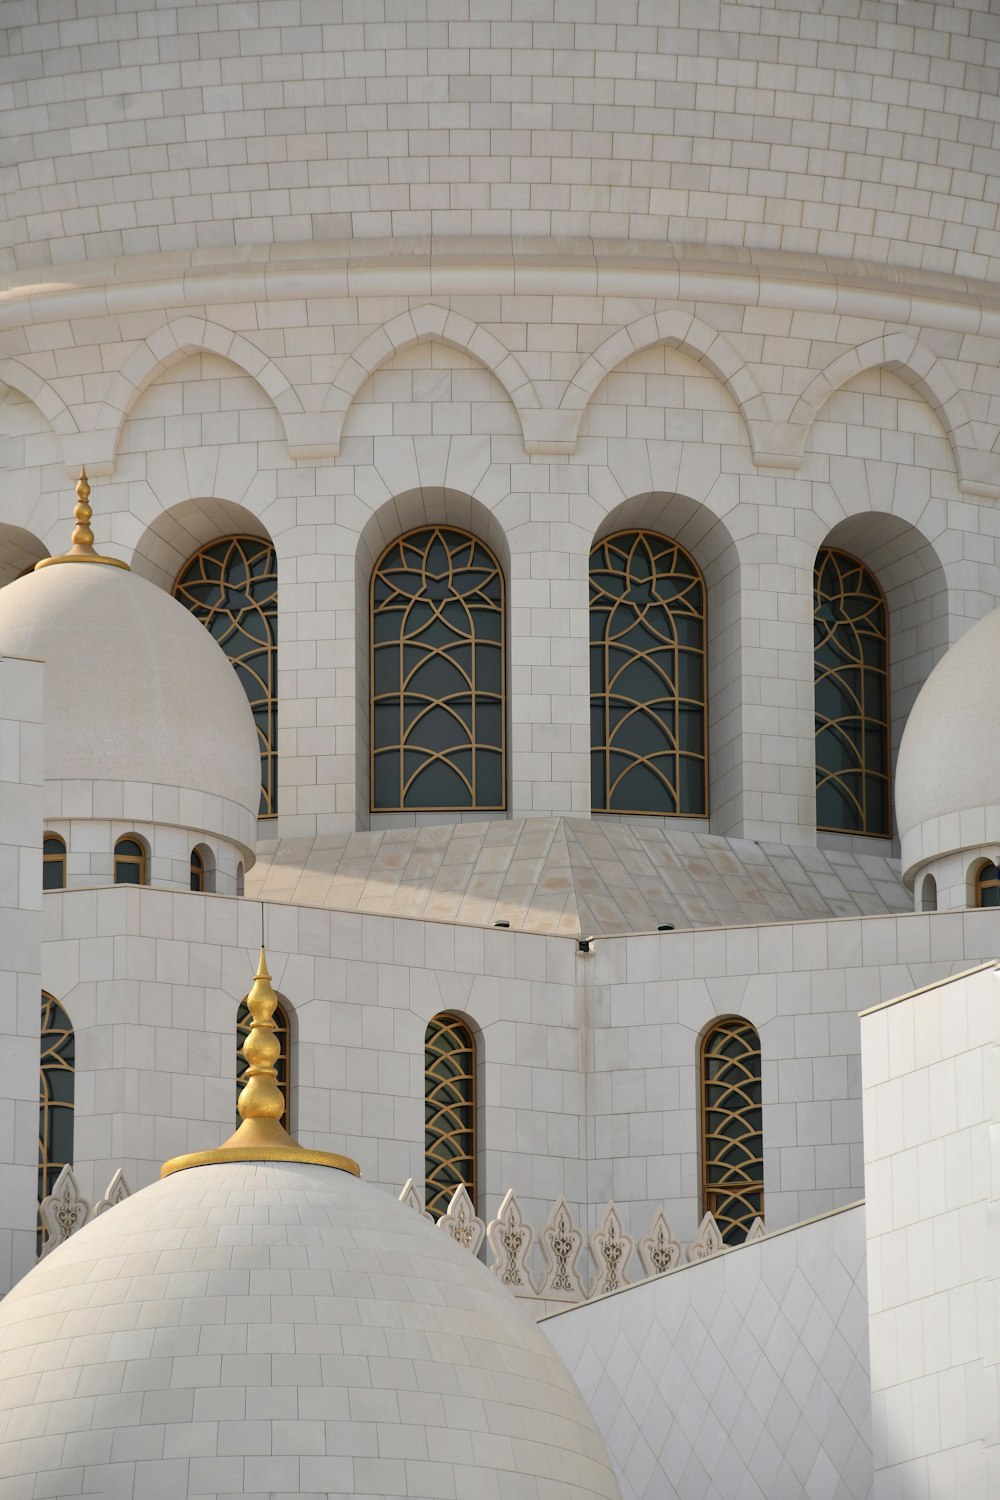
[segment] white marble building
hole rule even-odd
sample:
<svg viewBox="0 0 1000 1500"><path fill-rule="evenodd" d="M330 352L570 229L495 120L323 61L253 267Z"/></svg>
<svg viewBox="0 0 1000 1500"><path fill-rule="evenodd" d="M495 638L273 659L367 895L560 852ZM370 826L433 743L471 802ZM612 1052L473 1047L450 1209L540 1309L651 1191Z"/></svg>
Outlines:
<svg viewBox="0 0 1000 1500"><path fill-rule="evenodd" d="M507 1192L530 1235L515 1285L579 1383L626 1500L985 1498L1000 1482L989 1205L1000 921L1000 810L992 752L1000 725L1000 18L990 0L734 0L260 0L234 5L155 0L14 0L3 19L0 309L0 1051L0 1290L21 1282L39 1254L38 1203L68 1162L80 1200L94 1206L119 1170L135 1196L170 1157L215 1147L233 1126L240 1007L263 942L281 1001L285 1117L304 1149L356 1158L366 1182L441 1210L463 1181L497 1268ZM0 1313L0 1496L258 1494L493 1494L437 1472L355 1471L304 1468L104 1471L181 1457L182 1433L102 1441L122 1417L84 1416L94 1438L34 1450L7 1413ZM97 552L123 565L32 565L66 552L81 467L87 467ZM423 732L404 689L431 618L453 632L438 658ZM451 1134L437 1120L425 1041L458 1037ZM549 1249L559 1200L580 1251L567 1289L555 1285ZM740 1052L742 1105L712 1093L730 1038ZM678 1255L653 1281L647 1237L660 1209ZM615 1291L604 1252L613 1202L624 1255ZM69 1256L46 1229L45 1277ZM228 1452L202 1431L188 1457ZM629 612L625 647L608 621L618 605ZM731 1250L704 1239L710 1211Z"/></svg>

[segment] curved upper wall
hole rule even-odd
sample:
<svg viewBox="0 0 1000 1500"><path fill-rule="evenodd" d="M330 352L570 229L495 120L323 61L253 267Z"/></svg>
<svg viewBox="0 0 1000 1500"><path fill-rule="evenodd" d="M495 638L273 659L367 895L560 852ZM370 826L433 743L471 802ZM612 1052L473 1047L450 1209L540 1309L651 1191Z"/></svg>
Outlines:
<svg viewBox="0 0 1000 1500"><path fill-rule="evenodd" d="M18 270L113 256L258 244L417 235L588 237L815 253L988 279L998 266L1000 38L983 0L909 6L844 0L834 12L819 1L599 0L573 7L562 0L342 0L287 0L236 5L110 2L99 15L72 17L73 7L21 0L8 39L1 129L6 138L3 269Z"/></svg>

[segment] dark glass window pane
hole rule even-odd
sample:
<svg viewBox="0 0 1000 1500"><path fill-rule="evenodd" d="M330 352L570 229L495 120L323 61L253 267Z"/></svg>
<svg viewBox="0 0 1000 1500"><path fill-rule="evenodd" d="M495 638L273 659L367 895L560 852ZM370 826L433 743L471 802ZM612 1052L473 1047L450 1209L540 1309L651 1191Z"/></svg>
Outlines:
<svg viewBox="0 0 1000 1500"><path fill-rule="evenodd" d="M590 554L590 585L592 795L594 809L645 813L703 815L706 809L704 606L704 587L696 564L676 543L652 533L624 532L605 539ZM685 702L681 745L677 745L679 701Z"/></svg>
<svg viewBox="0 0 1000 1500"><path fill-rule="evenodd" d="M238 536L219 540L202 549L187 563L175 582L174 595L203 623L230 658L249 701L257 726L261 757L261 817L277 812L277 576L275 551L269 542L256 538Z"/></svg>
<svg viewBox="0 0 1000 1500"><path fill-rule="evenodd" d="M460 1018L449 1015L438 1015L430 1021L425 1034L425 1206L435 1219L444 1214L456 1189L464 1184L475 1204L476 1192L475 1046L471 1031Z"/></svg>
<svg viewBox="0 0 1000 1500"><path fill-rule="evenodd" d="M759 1038L753 1026L737 1017L718 1022L704 1039L702 1055L702 1137L704 1209L714 1215L726 1245L743 1242L755 1218L763 1216L763 1163L761 1063Z"/></svg>
<svg viewBox="0 0 1000 1500"><path fill-rule="evenodd" d="M372 708L372 809L503 809L505 756L503 582L498 563L478 540L455 528L442 526L418 529L390 546L375 569L371 591L373 655ZM480 784L480 767L484 768L487 782Z"/></svg>
<svg viewBox="0 0 1000 1500"><path fill-rule="evenodd" d="M67 1013L53 997L44 992L41 996L41 1028L39 1110L38 1187L39 1202L50 1193L62 1167L73 1162L73 1112L75 1089L75 1038ZM37 1231L37 1251L41 1253L46 1235L39 1216Z"/></svg>
<svg viewBox="0 0 1000 1500"><path fill-rule="evenodd" d="M887 612L881 590L873 574L850 555L826 548L817 557L814 596L814 637L817 793L817 823L820 828L884 836L890 833L888 782L888 667Z"/></svg>

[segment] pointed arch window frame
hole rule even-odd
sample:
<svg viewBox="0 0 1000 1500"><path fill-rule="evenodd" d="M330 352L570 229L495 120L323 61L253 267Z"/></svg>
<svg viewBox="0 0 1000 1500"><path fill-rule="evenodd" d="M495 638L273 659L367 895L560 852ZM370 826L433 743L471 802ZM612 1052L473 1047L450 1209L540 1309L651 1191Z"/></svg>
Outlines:
<svg viewBox="0 0 1000 1500"><path fill-rule="evenodd" d="M393 538L376 559L369 583L369 804L372 812L506 812L508 767L507 594L505 571L491 547L477 534L460 525L441 521L413 527ZM481 594L496 581L497 599L480 601L478 609L485 614L497 616L499 629L496 640L471 630L467 638L472 648L468 692L428 696L426 706L408 727L405 723L406 684L426 661L408 670L405 661L408 637L402 627L397 635L378 641L377 618L400 606L395 598L376 602L376 591L387 574L386 562L398 548L403 559L407 548L414 552L414 539L426 536L423 578L427 589L426 560L436 537L450 536L471 549L467 568L451 567L450 572L475 572L474 553L477 548L489 559L490 571L474 592ZM407 735L427 713L466 696L472 699L467 742L436 751L407 747ZM444 763L469 786L469 801L464 804L407 800L417 776L436 760ZM377 757L395 753L399 756L398 797L381 799L377 791ZM499 758L499 790L495 799L479 794L479 754L484 751ZM380 703L390 706L398 699L399 727L397 738L381 741L377 720ZM495 670L498 686L485 688L479 685L478 650L496 648ZM381 687L381 657L393 647L399 654L396 686ZM479 712L498 708L498 732L494 739L479 738ZM467 777L448 757L469 753L471 768ZM415 770L407 772L406 755L424 757ZM414 566L393 570L399 576L418 571ZM415 603L422 595L411 591L408 596ZM434 651L429 656L443 656L443 651Z"/></svg>
<svg viewBox="0 0 1000 1500"><path fill-rule="evenodd" d="M892 837L890 654L889 610L883 589L873 569L856 556L842 548L824 544L817 552L813 573L813 660L816 761L816 824L818 831L884 839ZM817 653L825 642L818 639L821 575L827 561L836 563L842 578L845 568L858 570L867 590L864 595L880 612L881 618L869 634L882 643L881 665L875 666L864 662L863 653L845 666L821 671ZM862 744L867 739L873 725L881 732L882 753L876 766L865 755L857 756L853 766L822 767L819 760L820 734L842 722L819 713L816 698L820 682L833 677L838 678L843 692L850 692L859 706L859 713L847 717L859 721ZM819 805L820 788L827 783L839 783L841 796L856 805L861 826L850 828L821 820ZM881 681L881 707L878 716L867 711L865 673L874 673ZM878 827L870 813L873 778L882 784L882 819ZM862 671L861 698L846 685L845 672ZM861 802L842 779L845 774L861 776ZM833 633L824 623L825 639L831 638ZM849 743L841 733L841 743Z"/></svg>
<svg viewBox="0 0 1000 1500"><path fill-rule="evenodd" d="M756 1217L764 1220L765 1195L764 1185L762 1056L760 1034L752 1023L740 1016L721 1016L714 1019L703 1034L699 1046L699 1130L702 1212L713 1214L725 1244L741 1244ZM722 1081L723 1068L712 1070L711 1063L717 1060L726 1064L729 1073L742 1059L724 1056L713 1048L718 1038L739 1036L744 1044L744 1055L756 1061L755 1075L741 1081L738 1076ZM725 1162L726 1148L739 1144L747 1161L757 1172L751 1176L744 1167ZM740 1103L723 1104L713 1090L723 1088ZM739 1214L726 1210L726 1200L741 1205ZM742 1134L734 1137L727 1128L733 1123L742 1128ZM713 1177L714 1168L718 1166L720 1175ZM751 1037L753 1046L745 1045Z"/></svg>
<svg viewBox="0 0 1000 1500"><path fill-rule="evenodd" d="M640 816L707 818L709 811L708 633L708 592L703 573L693 555L671 536L643 526L618 529L594 542L588 557L591 741L591 800L593 812ZM621 599L594 579L601 574L631 576L631 560L642 543L653 565L653 581L684 578L685 588L650 600L663 614L651 632L659 635L661 644L640 650L629 644L630 660L611 671L608 625ZM657 657L672 654L673 689L656 699L632 697L621 700L632 704L611 731L616 695L614 686L628 669L643 661L661 679L665 672ZM639 806L636 799L615 800L615 791L635 769L645 764L660 786L666 805ZM663 749L640 754L637 746L616 745L615 738L630 721L663 735ZM681 663L690 656L699 659L697 697L680 691ZM688 729L680 735L681 712L694 707L697 717L696 748L683 745ZM682 786L682 769L691 761L701 762L696 795L692 799L689 786ZM681 642L677 623L683 618L698 620L698 642ZM647 633L649 608L645 607L624 634ZM673 706L673 731L654 713L653 703ZM607 550L617 544L615 551L629 559L619 570L607 565ZM632 763L613 775L614 757L628 757ZM655 559L673 554L674 566L658 570ZM688 594L696 600L696 608L680 608L678 602ZM594 621L605 615L605 629L597 633ZM671 775L663 775L663 760L672 761ZM595 558L604 553L605 567L595 567ZM630 543L626 554L622 544L627 538ZM604 734L597 733L599 719Z"/></svg>
<svg viewBox="0 0 1000 1500"><path fill-rule="evenodd" d="M454 1012L444 1011L430 1017L424 1032L424 1077L425 1139L424 1143L425 1209L435 1220L446 1213L452 1196L459 1185L465 1185L474 1208L477 1204L479 1137L477 1071L479 1063L479 1049L475 1032L468 1020ZM464 1053L469 1059L458 1073L450 1071L447 1064ZM438 1044L449 1035L460 1041L446 1050ZM457 1153L443 1148L445 1142L455 1142L457 1137L459 1146ZM465 1170L456 1170L456 1162Z"/></svg>
<svg viewBox="0 0 1000 1500"><path fill-rule="evenodd" d="M42 990L40 1004L39 1089L38 1177L38 1203L50 1193L62 1167L73 1164L75 1101L75 1031L65 1007L51 993ZM59 1159L52 1159L57 1129L62 1133L59 1123L64 1117L68 1119L67 1131L62 1142L68 1149L59 1152ZM57 1078L68 1078L68 1098L58 1099L52 1082ZM47 1236L40 1216L37 1228L37 1251L41 1252Z"/></svg>
<svg viewBox="0 0 1000 1500"><path fill-rule="evenodd" d="M261 796L258 817L264 820L278 815L278 576L276 548L270 539L245 533L235 533L216 537L195 550L178 571L171 592L215 638L228 657L247 695L255 723L261 758ZM246 577L250 582L274 584L268 598L255 599L251 588L245 589L252 602L252 612L261 618L268 640L255 640L240 624L241 615L218 605L206 605L191 590L213 586L219 589L234 548L243 561ZM246 661L264 654L266 662L266 678ZM251 642L249 649L240 652L230 649L240 635ZM260 695L251 698L246 678L251 675L260 685ZM268 561L264 571L253 574L254 561L264 554ZM219 634L211 627L214 621L221 619L230 622ZM206 572L208 566L217 571L217 579ZM223 548L228 549L222 558L213 555ZM200 566L200 574L192 571Z"/></svg>

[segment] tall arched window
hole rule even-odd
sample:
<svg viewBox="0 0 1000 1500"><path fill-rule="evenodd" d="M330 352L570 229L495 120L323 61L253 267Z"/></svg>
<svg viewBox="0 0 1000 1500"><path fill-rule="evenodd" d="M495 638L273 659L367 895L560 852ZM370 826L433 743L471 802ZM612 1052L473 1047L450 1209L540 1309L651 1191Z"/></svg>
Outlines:
<svg viewBox="0 0 1000 1500"><path fill-rule="evenodd" d="M174 594L206 627L228 655L245 690L256 724L261 756L261 817L277 813L277 572L275 548L266 540L244 536L234 536L216 541L198 551L183 567L174 585Z"/></svg>
<svg viewBox="0 0 1000 1500"><path fill-rule="evenodd" d="M975 891L976 897L976 906L983 908L991 908L1000 907L1000 867L988 861L982 864L976 875Z"/></svg>
<svg viewBox="0 0 1000 1500"><path fill-rule="evenodd" d="M73 1029L66 1011L52 996L43 991L41 996L38 1179L38 1203L50 1193L62 1167L73 1162L73 1118L75 1087L75 1041ZM44 1228L39 1221L38 1238L39 1253L44 1243Z"/></svg>
<svg viewBox="0 0 1000 1500"><path fill-rule="evenodd" d="M278 1085L284 1101L284 1108L280 1122L290 1132L289 1110L291 1074L290 1061L290 1031L288 1015L279 1001L273 1013L275 1036L279 1044L279 1054L275 1064ZM250 1014L245 999L239 1007L236 1031L236 1091L237 1099L244 1083L244 1075L247 1065L242 1049L250 1029ZM237 1126L240 1119L237 1111Z"/></svg>
<svg viewBox="0 0 1000 1500"><path fill-rule="evenodd" d="M503 810L506 804L504 579L501 568L489 549L474 536L447 525L417 529L398 539L383 553L373 572L371 589L372 697L372 810Z"/></svg>
<svg viewBox="0 0 1000 1500"><path fill-rule="evenodd" d="M702 1088L703 1208L714 1215L725 1243L742 1243L755 1217L763 1217L763 1156L760 1040L754 1026L739 1018L724 1018L713 1025L703 1039L701 1064Z"/></svg>
<svg viewBox="0 0 1000 1500"><path fill-rule="evenodd" d="M592 805L595 810L646 814L703 816L707 813L705 587L696 563L676 542L650 532L626 531L605 538L593 548L590 558L590 644Z"/></svg>
<svg viewBox="0 0 1000 1500"><path fill-rule="evenodd" d="M43 890L65 889L66 885L67 869L67 851L65 841L58 835L46 833L43 838Z"/></svg>
<svg viewBox="0 0 1000 1500"><path fill-rule="evenodd" d="M145 846L136 837L124 836L116 841L114 852L114 883L135 884L145 885L147 881L147 863Z"/></svg>
<svg viewBox="0 0 1000 1500"><path fill-rule="evenodd" d="M195 847L190 854L190 889L194 892L205 892L205 861L200 851Z"/></svg>
<svg viewBox="0 0 1000 1500"><path fill-rule="evenodd" d="M877 836L890 835L888 685L888 628L886 602L876 578L862 563L842 552L824 547L816 560L814 596L814 642L817 827L826 830Z"/></svg>
<svg viewBox="0 0 1000 1500"><path fill-rule="evenodd" d="M425 1033L425 1207L435 1219L444 1214L456 1189L464 1183L474 1203L476 1198L476 1118L475 1080L476 1058L475 1041L470 1028L460 1017L445 1013L432 1018Z"/></svg>

